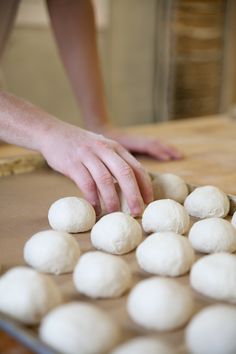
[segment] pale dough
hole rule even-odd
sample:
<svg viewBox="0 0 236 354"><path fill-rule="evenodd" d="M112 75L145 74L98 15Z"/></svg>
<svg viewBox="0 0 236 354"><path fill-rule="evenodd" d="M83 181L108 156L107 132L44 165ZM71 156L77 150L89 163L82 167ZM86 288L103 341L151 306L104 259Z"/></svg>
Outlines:
<svg viewBox="0 0 236 354"><path fill-rule="evenodd" d="M73 277L75 286L79 292L93 298L112 298L121 296L131 285L131 280L132 278L130 269L127 263L122 259L114 255L107 254L99 251L87 252L81 257L75 269Z"/></svg>
<svg viewBox="0 0 236 354"><path fill-rule="evenodd" d="M136 256L138 263L141 268L147 272L154 274L165 276L179 276L188 272L193 264L195 257L193 249L190 243L186 237L177 234L173 232L162 232L158 233L155 233L146 238L138 247L136 251Z"/></svg>
<svg viewBox="0 0 236 354"><path fill-rule="evenodd" d="M190 277L190 282L192 287L200 293L204 295L212 298L218 300L231 302L236 303L236 256L231 254L225 253L215 253L210 255L203 257L196 262L193 266L191 270Z"/></svg>
<svg viewBox="0 0 236 354"><path fill-rule="evenodd" d="M69 233L77 233L89 231L92 228L96 221L96 216L95 211L91 204L86 201L85 199L76 197L66 197L60 199L56 201L50 206L48 214L48 218L50 226L55 230L68 232Z"/></svg>
<svg viewBox="0 0 236 354"><path fill-rule="evenodd" d="M189 235L189 239L192 245L195 250L203 253L226 252L232 252L236 251L236 229L232 226L230 222L221 218L212 217L207 219L201 220L195 223L190 230Z"/></svg>
<svg viewBox="0 0 236 354"><path fill-rule="evenodd" d="M136 248L142 239L142 231L141 227L137 221L131 216L121 212L115 212L104 216L96 223L92 229L91 234L91 241L94 247L101 250L114 254L124 254L129 252Z"/></svg>
<svg viewBox="0 0 236 354"><path fill-rule="evenodd" d="M166 199L156 201L152 202L148 205L144 211L142 219L142 224L143 228L146 233L150 233L166 231L172 231L180 234L184 234L188 230L190 222L189 216L187 212L183 206L174 200Z"/></svg>
<svg viewBox="0 0 236 354"><path fill-rule="evenodd" d="M164 173L155 176L152 181L154 196L154 200L163 199L171 199L182 204L187 196L188 194L188 189L187 185L184 180L180 177L174 174L170 173Z"/></svg>
<svg viewBox="0 0 236 354"><path fill-rule="evenodd" d="M40 329L40 336L42 340L56 350L68 354L104 354L113 348L119 342L120 332L118 326L104 311L88 303L77 302L73 302L61 306L49 313L43 320Z"/></svg>
<svg viewBox="0 0 236 354"><path fill-rule="evenodd" d="M186 332L186 341L189 351L193 354L236 354L236 308L232 306L222 305L213 305L206 308L196 314L188 326Z"/></svg>
<svg viewBox="0 0 236 354"><path fill-rule="evenodd" d="M0 311L27 325L33 325L38 324L44 315L53 308L59 305L62 301L62 297L59 289L52 279L46 275L38 273L36 271L26 267L16 267L5 273L0 279Z"/></svg>
<svg viewBox="0 0 236 354"><path fill-rule="evenodd" d="M190 290L184 286L171 279L156 277L151 277L140 282L133 288L128 298L127 309L128 307L128 312L133 321L146 328L161 331L166 331L176 329L188 322L192 314L193 308L193 299Z"/></svg>
<svg viewBox="0 0 236 354"><path fill-rule="evenodd" d="M39 271L47 273L58 274L72 272L79 258L80 254L80 248L78 243L75 238L66 232L50 230L46 230L35 234L26 242L24 249L24 258L27 264L28 264Z"/></svg>
<svg viewBox="0 0 236 354"><path fill-rule="evenodd" d="M218 188L213 186L202 186L204 187L199 187L194 190L191 194L189 194L184 203L184 205L190 215L197 218L221 217L225 217L228 214L230 206L229 200L226 194Z"/></svg>
<svg viewBox="0 0 236 354"><path fill-rule="evenodd" d="M130 340L122 344L116 348L110 353L113 354L176 354L176 350L173 349L168 346L159 340L160 339L149 337L137 337L135 338Z"/></svg>
<svg viewBox="0 0 236 354"><path fill-rule="evenodd" d="M236 211L235 211L232 218L231 222L234 228L236 228Z"/></svg>

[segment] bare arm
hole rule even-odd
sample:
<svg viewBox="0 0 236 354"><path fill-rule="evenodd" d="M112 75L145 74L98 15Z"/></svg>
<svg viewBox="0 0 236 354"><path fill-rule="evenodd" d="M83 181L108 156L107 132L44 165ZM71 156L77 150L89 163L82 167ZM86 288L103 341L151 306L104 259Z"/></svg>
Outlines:
<svg viewBox="0 0 236 354"><path fill-rule="evenodd" d="M99 62L97 47L93 8L90 0L47 0L50 17L60 53L71 83L82 114L85 125L89 130L102 132L113 139L117 141L130 151L136 153L145 153L161 160L177 159L182 155L174 148L156 139L141 136L137 137L124 134L122 130L111 126L109 119L105 102L104 93Z"/></svg>
<svg viewBox="0 0 236 354"><path fill-rule="evenodd" d="M47 0L52 25L55 35L60 53L71 83L83 117L85 125L87 129L95 131L109 121L105 102L103 86L100 69L96 40L96 36L93 7L89 0Z"/></svg>
<svg viewBox="0 0 236 354"><path fill-rule="evenodd" d="M117 180L126 198L132 214L139 216L143 208L143 200L146 204L152 200L152 187L148 176L137 160L132 157L121 145L100 135L95 134L63 122L52 116L35 106L8 93L0 91L0 139L12 143L41 152L50 166L56 170L71 178L79 187L87 200L93 205L98 213L100 208L99 193L104 201L105 206L108 212L119 210L119 200L114 186L113 177Z"/></svg>

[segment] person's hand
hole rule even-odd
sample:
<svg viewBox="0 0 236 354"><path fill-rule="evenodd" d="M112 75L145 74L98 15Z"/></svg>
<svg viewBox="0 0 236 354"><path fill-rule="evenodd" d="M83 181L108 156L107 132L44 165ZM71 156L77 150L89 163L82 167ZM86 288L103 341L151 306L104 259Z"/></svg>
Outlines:
<svg viewBox="0 0 236 354"><path fill-rule="evenodd" d="M140 215L143 210L144 203L149 203L153 198L153 193L150 179L147 173L141 165L126 149L116 142L108 139L104 137L65 123L60 122L51 127L49 131L41 137L41 152L51 167L69 177L75 182L82 192L85 197L95 208L98 215L100 212L100 206L99 195L102 197L107 211L111 213L120 209L119 200L114 183L114 178L116 179L126 199L132 215Z"/></svg>
<svg viewBox="0 0 236 354"><path fill-rule="evenodd" d="M153 157L158 160L164 161L173 160L177 160L183 158L183 154L176 148L168 144L164 143L158 139L153 137L143 136L137 136L126 133L124 133L120 130L112 127L108 127L102 132L107 136L115 140L132 153L144 154Z"/></svg>

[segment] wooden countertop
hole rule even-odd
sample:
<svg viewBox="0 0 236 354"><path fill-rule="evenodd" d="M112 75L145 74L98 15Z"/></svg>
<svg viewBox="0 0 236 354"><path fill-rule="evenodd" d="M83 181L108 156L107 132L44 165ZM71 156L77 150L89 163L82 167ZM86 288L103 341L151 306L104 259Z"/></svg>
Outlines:
<svg viewBox="0 0 236 354"><path fill-rule="evenodd" d="M131 127L124 130L134 134L141 134L158 137L175 145L185 154L185 159L178 161L173 161L164 163L145 157L140 158L147 169L153 172L171 172L182 176L187 182L195 184L213 184L219 186L227 193L236 194L236 122L228 117L223 115L192 119L181 121L177 121L160 124ZM40 157L34 152L13 146L4 144L0 144L0 167L8 161L16 159L19 163L20 158L29 159L32 163L32 155L38 161ZM6 354L14 353L23 354L31 353L13 340L8 338L4 333L0 331L0 352ZM23 169L19 169L15 172L23 172ZM10 173L14 173L14 169L10 169Z"/></svg>

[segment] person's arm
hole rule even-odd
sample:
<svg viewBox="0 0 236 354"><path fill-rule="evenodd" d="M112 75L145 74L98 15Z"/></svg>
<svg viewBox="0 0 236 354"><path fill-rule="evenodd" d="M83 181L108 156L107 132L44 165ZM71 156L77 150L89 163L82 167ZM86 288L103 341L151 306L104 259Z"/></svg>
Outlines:
<svg viewBox="0 0 236 354"><path fill-rule="evenodd" d="M8 93L0 91L0 138L4 141L41 152L50 166L54 169L71 178L78 186L81 190L84 196L95 208L98 214L100 210L99 193L103 200L107 211L111 212L119 210L119 200L115 189L113 177L117 180L126 198L132 214L135 215L140 215L143 208L143 200L145 204L153 199L151 182L148 175L137 160L131 155L119 144L100 135L95 134L63 122L45 112L39 108Z"/></svg>
<svg viewBox="0 0 236 354"><path fill-rule="evenodd" d="M111 126L106 107L103 87L99 62L96 39L96 34L93 7L90 0L47 0L48 8L52 26L63 62L67 72L80 108L86 128L90 130L103 133L116 140L133 153L146 153L158 159L163 160L176 159L182 156L175 148L163 143L157 139L145 137L137 137L123 133L122 130Z"/></svg>

